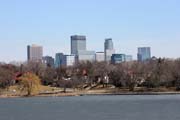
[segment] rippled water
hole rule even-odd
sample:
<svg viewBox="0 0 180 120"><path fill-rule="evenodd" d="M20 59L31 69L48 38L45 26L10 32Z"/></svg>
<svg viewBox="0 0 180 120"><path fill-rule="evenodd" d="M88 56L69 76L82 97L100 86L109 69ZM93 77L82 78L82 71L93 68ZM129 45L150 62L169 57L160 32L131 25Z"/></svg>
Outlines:
<svg viewBox="0 0 180 120"><path fill-rule="evenodd" d="M70 97L51 97L29 98L18 98L4 99L0 99L0 120L180 120L180 95L169 95L155 96L151 95L149 96L92 96Z"/></svg>

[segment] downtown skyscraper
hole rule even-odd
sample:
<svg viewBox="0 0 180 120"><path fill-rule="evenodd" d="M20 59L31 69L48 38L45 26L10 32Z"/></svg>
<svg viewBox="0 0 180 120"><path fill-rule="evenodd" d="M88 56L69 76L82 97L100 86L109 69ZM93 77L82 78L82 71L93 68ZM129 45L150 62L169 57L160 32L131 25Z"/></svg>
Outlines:
<svg viewBox="0 0 180 120"><path fill-rule="evenodd" d="M151 48L149 47L140 47L139 46L138 51L137 57L138 61L145 61L151 59Z"/></svg>
<svg viewBox="0 0 180 120"><path fill-rule="evenodd" d="M113 53L114 55L115 51L112 39L110 38L106 39L105 38L104 49L105 57L104 55L105 59L106 60L104 61L109 62L111 61L111 57Z"/></svg>
<svg viewBox="0 0 180 120"><path fill-rule="evenodd" d="M76 35L72 36L71 37L71 54L73 55L77 55L79 51L86 51L86 36Z"/></svg>
<svg viewBox="0 0 180 120"><path fill-rule="evenodd" d="M38 62L42 62L43 54L43 48L44 47L40 46L34 44L30 46L29 44L27 47L27 60L29 61Z"/></svg>
<svg viewBox="0 0 180 120"><path fill-rule="evenodd" d="M86 36L80 35L73 35L75 36L71 36L71 55L75 55L76 59L76 62L85 61L93 61L91 62L95 61L95 51L91 51L87 50L86 45Z"/></svg>

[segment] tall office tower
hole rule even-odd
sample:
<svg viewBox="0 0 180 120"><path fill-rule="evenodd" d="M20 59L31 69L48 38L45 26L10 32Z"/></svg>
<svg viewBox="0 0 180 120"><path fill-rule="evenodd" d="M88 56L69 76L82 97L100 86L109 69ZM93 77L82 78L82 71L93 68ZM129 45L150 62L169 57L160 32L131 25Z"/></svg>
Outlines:
<svg viewBox="0 0 180 120"><path fill-rule="evenodd" d="M55 58L55 67L57 68L62 66L63 65L64 55L63 53L56 53Z"/></svg>
<svg viewBox="0 0 180 120"><path fill-rule="evenodd" d="M82 51L86 51L86 36L74 35L75 36L71 36L71 53L72 55L76 55L79 53L77 52L81 50Z"/></svg>
<svg viewBox="0 0 180 120"><path fill-rule="evenodd" d="M113 44L113 42L111 38L107 38L106 40L105 38L105 42L104 45L105 49L114 49Z"/></svg>
<svg viewBox="0 0 180 120"><path fill-rule="evenodd" d="M86 36L74 35L75 36L71 36L71 55L75 55L76 61L76 62L87 61L91 61L91 62L95 61L95 51L92 51L86 50Z"/></svg>
<svg viewBox="0 0 180 120"><path fill-rule="evenodd" d="M110 62L111 60L112 53L113 55L115 52L113 45L113 42L111 38L107 38L109 39L105 39L104 47L105 59L106 62Z"/></svg>
<svg viewBox="0 0 180 120"><path fill-rule="evenodd" d="M46 56L44 57L43 58L43 63L50 67L54 67L54 58L50 56Z"/></svg>
<svg viewBox="0 0 180 120"><path fill-rule="evenodd" d="M103 56L105 56L104 53L105 52L96 52L95 56L95 60L98 62L103 62L105 57Z"/></svg>
<svg viewBox="0 0 180 120"><path fill-rule="evenodd" d="M29 44L27 47L27 57L28 61L38 62L42 62L43 52L43 48L44 47L40 46L34 44L30 46Z"/></svg>
<svg viewBox="0 0 180 120"><path fill-rule="evenodd" d="M138 55L137 53L138 61L145 61L149 59L151 59L151 48L149 47L139 47L138 50Z"/></svg>

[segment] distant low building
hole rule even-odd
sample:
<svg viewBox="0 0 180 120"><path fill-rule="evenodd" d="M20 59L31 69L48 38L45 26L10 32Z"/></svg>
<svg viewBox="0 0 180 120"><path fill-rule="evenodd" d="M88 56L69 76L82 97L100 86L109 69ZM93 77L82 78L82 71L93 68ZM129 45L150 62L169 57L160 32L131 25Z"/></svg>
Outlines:
<svg viewBox="0 0 180 120"><path fill-rule="evenodd" d="M128 62L133 61L133 56L131 55L126 55L125 57L125 61Z"/></svg>
<svg viewBox="0 0 180 120"><path fill-rule="evenodd" d="M44 62L47 66L54 67L55 66L54 62L54 58L50 56L47 56L43 57L43 64Z"/></svg>
<svg viewBox="0 0 180 120"><path fill-rule="evenodd" d="M121 63L126 61L126 55L124 54L112 54L111 58L111 62L112 64L116 64Z"/></svg>
<svg viewBox="0 0 180 120"><path fill-rule="evenodd" d="M62 66L66 67L75 65L75 60L76 56L74 55L65 55L62 53L57 53L56 56L56 66L55 64L56 68L59 67L64 67Z"/></svg>
<svg viewBox="0 0 180 120"><path fill-rule="evenodd" d="M104 52L96 52L95 56L95 60L98 62L102 62L105 61L105 56Z"/></svg>
<svg viewBox="0 0 180 120"><path fill-rule="evenodd" d="M64 55L63 64L63 65L67 66L66 67L75 65L75 55Z"/></svg>
<svg viewBox="0 0 180 120"><path fill-rule="evenodd" d="M83 61L87 61L94 62L95 60L95 51L89 51L79 50L77 55L77 59L79 62Z"/></svg>

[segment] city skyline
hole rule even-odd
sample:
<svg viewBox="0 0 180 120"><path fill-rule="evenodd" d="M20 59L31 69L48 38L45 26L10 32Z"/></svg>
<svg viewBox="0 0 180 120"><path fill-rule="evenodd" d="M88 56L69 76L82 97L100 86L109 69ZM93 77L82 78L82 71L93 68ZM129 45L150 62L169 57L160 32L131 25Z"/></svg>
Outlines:
<svg viewBox="0 0 180 120"><path fill-rule="evenodd" d="M138 60L138 48L142 48L146 47L151 48L150 46L145 46L141 45L143 46L137 46L135 53L136 54L129 54L124 52L116 51L116 48L114 48L115 52L115 54L121 54L132 55L133 59L134 60ZM72 55L71 52L71 46L69 45L70 47L70 48L67 53L66 49L65 51L55 51L54 54L48 54L44 52L43 52L43 56L50 56L54 58L55 60L56 54L57 53L64 53L64 55ZM41 44L36 44L34 43L30 45L35 46L33 45L38 46L42 46L43 48L43 51L45 51L44 49L46 49L46 46L44 46ZM27 51L25 52L26 54L25 59L23 60L17 60L18 63L19 62L23 62L27 61ZM16 60L12 60L10 61L0 61L1 62L15 62ZM94 51L98 53L99 52L104 52L104 49L106 48L101 49L103 50L96 51ZM153 56L157 57L159 57L154 55L154 54L152 54L152 58ZM104 39L106 42L107 38ZM70 43L68 43L71 44L71 40L70 38ZM113 40L112 39L112 38L108 38L109 39ZM169 58L165 56L163 56L166 58ZM25 47L26 49L27 50L27 46ZM103 42L102 45L104 45L104 44ZM83 35L83 36L87 37L84 35ZM153 51L153 49L150 50ZM180 58L180 57L176 57L179 58ZM82 36L81 34L80 36ZM86 46L88 46L87 44ZM106 46L102 46L104 47Z"/></svg>
<svg viewBox="0 0 180 120"><path fill-rule="evenodd" d="M34 44L30 45L27 46L27 62L31 62L29 61L36 62L41 62L51 67L56 67L56 68L64 66L72 66L76 64L76 63L89 61L90 62L101 62L105 61L105 62L114 64L119 63L133 61L133 57L134 56L115 52L114 44L112 38L105 38L104 47L104 52L90 51L86 49L86 36L84 35L71 35L73 36L70 36L71 45L70 43L71 53L69 54L64 54L64 52L60 53L56 53L54 59L53 56L43 56L43 46L38 45ZM151 59L151 52L150 47L145 47L141 48L138 48L137 54L138 58L138 61L145 61L149 59Z"/></svg>
<svg viewBox="0 0 180 120"><path fill-rule="evenodd" d="M56 0L51 1L45 0L33 0L29 1L17 0L8 0L4 1L0 1L0 42L1 40L0 49L0 61L4 62L17 61L26 61L26 47L23 47L30 44L36 44L44 46L44 56L49 55L54 57L55 53L59 52L63 52L66 54L70 54L70 45L69 36L76 34L87 35L87 50L103 51L104 47L103 43L105 38L112 38L114 43L114 47L117 53L124 53L132 55L136 59L137 52L137 48L147 46L151 47L152 51L152 55L157 57L180 58L180 53L176 52L180 50L179 43L180 45L180 17L179 15L180 11L179 4L180 6L180 1L174 0L164 0L166 1L156 0L147 1L139 0L135 1L131 0L123 1L116 0L112 1L102 0L97 1L95 0L87 1L79 0L75 1L65 0L60 1Z"/></svg>

